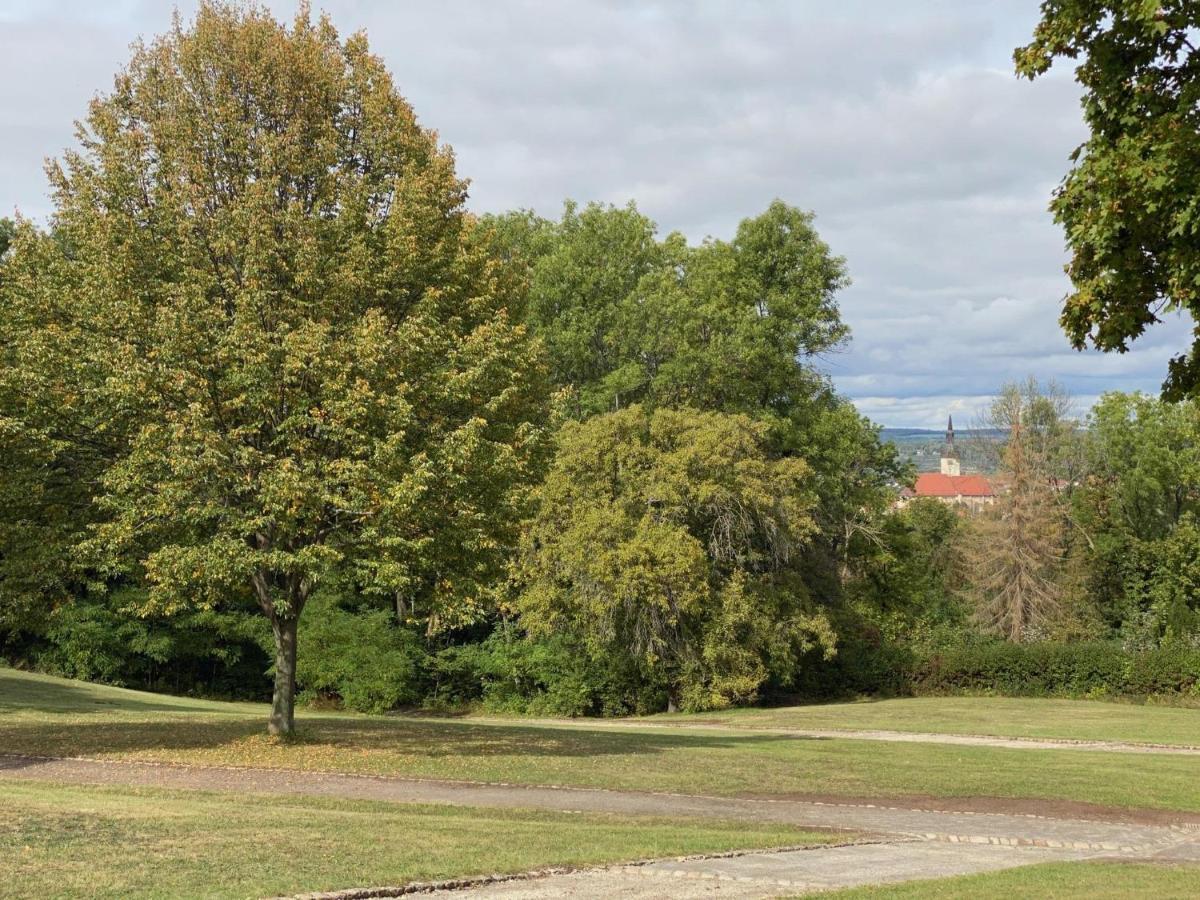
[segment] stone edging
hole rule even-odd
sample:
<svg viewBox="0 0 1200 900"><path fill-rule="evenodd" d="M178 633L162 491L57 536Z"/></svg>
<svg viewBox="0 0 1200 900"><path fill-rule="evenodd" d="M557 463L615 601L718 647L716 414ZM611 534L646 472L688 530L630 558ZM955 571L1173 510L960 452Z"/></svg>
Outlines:
<svg viewBox="0 0 1200 900"><path fill-rule="evenodd" d="M651 858L592 866L559 866L513 873L503 873L434 881L412 882L404 885L354 888L325 892L316 892L276 897L269 900L369 900L443 891L464 890L486 885L616 869L639 869L656 863L669 862L679 863L734 858L751 855L777 854L851 847L916 842L911 839L898 838L894 840L864 840L825 844L809 844L763 849L750 849L671 857Z"/></svg>

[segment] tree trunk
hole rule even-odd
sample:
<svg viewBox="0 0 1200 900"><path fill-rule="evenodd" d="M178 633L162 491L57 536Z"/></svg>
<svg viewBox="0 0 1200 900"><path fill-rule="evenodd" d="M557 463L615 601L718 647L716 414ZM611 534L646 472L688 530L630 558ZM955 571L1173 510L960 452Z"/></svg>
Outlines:
<svg viewBox="0 0 1200 900"><path fill-rule="evenodd" d="M272 617L272 626L276 645L275 679L271 713L268 724L268 732L273 735L291 735L294 730L295 682L298 617Z"/></svg>
<svg viewBox="0 0 1200 900"><path fill-rule="evenodd" d="M667 713L675 713L679 711L680 703L680 692L677 686L673 686L668 689L668 696Z"/></svg>

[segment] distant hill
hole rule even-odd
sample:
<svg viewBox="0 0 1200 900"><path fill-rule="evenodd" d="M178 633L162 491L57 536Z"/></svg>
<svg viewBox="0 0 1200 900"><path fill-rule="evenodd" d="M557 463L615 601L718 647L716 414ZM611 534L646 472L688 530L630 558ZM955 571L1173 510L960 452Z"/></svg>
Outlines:
<svg viewBox="0 0 1200 900"><path fill-rule="evenodd" d="M894 427L881 429L881 439L893 444L902 458L914 464L918 471L934 471L938 469L945 433L943 429ZM955 442L963 472L991 473L995 471L998 460L997 451L1005 432L994 429L955 429Z"/></svg>

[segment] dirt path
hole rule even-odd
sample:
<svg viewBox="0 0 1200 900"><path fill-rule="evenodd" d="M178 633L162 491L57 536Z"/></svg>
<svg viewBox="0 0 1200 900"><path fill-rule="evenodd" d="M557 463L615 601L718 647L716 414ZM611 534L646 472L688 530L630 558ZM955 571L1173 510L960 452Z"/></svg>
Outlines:
<svg viewBox="0 0 1200 900"><path fill-rule="evenodd" d="M1072 818L1024 813L988 811L986 799L975 809L906 808L897 801L855 802L769 797L735 797L476 782L457 782L293 770L190 766L118 761L0 756L0 779L33 779L72 783L129 785L236 792L278 793L411 803L443 803L472 806L742 820L897 835L924 840L1101 851L1142 852L1200 837L1200 814L1191 817L1152 813L1147 821L1096 808L1094 818Z"/></svg>
<svg viewBox="0 0 1200 900"><path fill-rule="evenodd" d="M781 798L732 798L697 795L424 780L279 770L180 766L93 760L0 756L0 779L32 779L81 784L128 785L239 792L263 792L405 802L773 822L883 836L884 843L862 846L745 855L698 861L662 861L635 867L616 866L526 881L514 881L455 892L459 896L541 900L552 897L766 897L832 887L993 870L1054 859L1078 859L1099 856L1200 862L1200 818L1125 815L1123 822L1098 810L1094 819L990 811L985 801L976 809L905 808L894 801L850 803Z"/></svg>
<svg viewBox="0 0 1200 900"><path fill-rule="evenodd" d="M766 734L811 739L848 739L885 742L928 743L964 746L979 746L1015 749L1071 750L1136 754L1160 754L1200 756L1200 746L1058 738L1012 737L977 734L956 734L868 729L811 729L774 726L738 726L719 723L675 723L622 720L586 721L538 718L517 721L522 724L580 728L587 730L689 730L730 734ZM479 716L469 721L513 726L514 720Z"/></svg>

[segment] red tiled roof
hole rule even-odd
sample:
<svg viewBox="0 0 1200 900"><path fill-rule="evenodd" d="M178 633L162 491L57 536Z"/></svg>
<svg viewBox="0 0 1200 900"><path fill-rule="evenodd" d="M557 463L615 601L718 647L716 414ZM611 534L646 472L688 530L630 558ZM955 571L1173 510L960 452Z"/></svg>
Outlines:
<svg viewBox="0 0 1200 900"><path fill-rule="evenodd" d="M935 472L926 472L918 475L914 488L915 496L942 497L966 496L971 497L994 497L994 492L987 478L977 475L950 476Z"/></svg>

